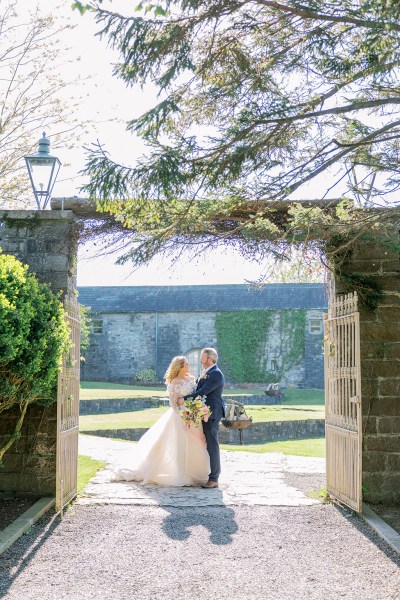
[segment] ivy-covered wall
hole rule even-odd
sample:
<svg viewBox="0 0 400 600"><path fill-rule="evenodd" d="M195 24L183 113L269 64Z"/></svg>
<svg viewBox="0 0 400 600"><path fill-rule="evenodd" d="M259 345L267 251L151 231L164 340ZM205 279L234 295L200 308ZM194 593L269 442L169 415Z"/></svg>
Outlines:
<svg viewBox="0 0 400 600"><path fill-rule="evenodd" d="M234 383L265 383L282 381L283 376L287 378L291 370L302 365L305 353L305 342L306 310L279 311L265 310L250 310L246 311L228 311L216 313L215 323L218 347L221 358L220 362L228 380Z"/></svg>

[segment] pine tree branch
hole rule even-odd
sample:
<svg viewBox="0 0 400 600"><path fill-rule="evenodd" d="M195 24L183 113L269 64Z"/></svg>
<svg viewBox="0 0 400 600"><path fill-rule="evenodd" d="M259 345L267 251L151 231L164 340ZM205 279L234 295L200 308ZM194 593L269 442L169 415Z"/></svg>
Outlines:
<svg viewBox="0 0 400 600"><path fill-rule="evenodd" d="M260 5L278 10L285 14L289 14L297 16L307 20L316 20L335 23L345 23L373 29L382 29L386 31L389 29L400 31L400 25L391 21L374 21L366 19L360 19L352 17L342 16L335 16L324 13L318 13L311 10L307 10L293 7L271 0L254 0L255 3Z"/></svg>

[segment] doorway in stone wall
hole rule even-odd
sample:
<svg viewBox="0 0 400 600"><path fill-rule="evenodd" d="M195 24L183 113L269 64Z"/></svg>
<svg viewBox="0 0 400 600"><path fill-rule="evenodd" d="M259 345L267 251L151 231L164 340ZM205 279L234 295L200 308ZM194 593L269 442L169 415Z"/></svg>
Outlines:
<svg viewBox="0 0 400 600"><path fill-rule="evenodd" d="M202 347L218 345L218 339L215 335L215 316L219 313L229 328L233 327L233 340L226 340L219 363L226 376L225 399L232 398L240 402L256 397L258 416L265 417L265 412L274 412L273 418L275 430L273 438L261 431L258 423L246 432L254 431L257 444L276 438L278 445L288 439L290 444L296 444L296 437L318 438L312 441L311 456L316 456L316 448L322 447L323 425L323 408L320 404L324 390L311 389L309 394L305 384L316 369L321 372L321 384L308 387L323 387L322 347L323 343L323 314L326 304L324 284L274 284L261 292L252 285L249 298L247 285L205 286L195 289L160 287L137 288L128 286L98 289L78 289L81 302L89 301L95 313L94 319L102 318L107 325L103 331L104 343L112 363L121 351L116 339L116 331L124 331L123 342L125 348L132 348L131 335L140 335L140 344L146 364L154 364L148 350L156 338L160 342L157 351L160 378L173 355L185 354L191 361L191 372L197 376L200 371L198 360ZM274 397L265 395L267 385L258 378L259 371L252 375L253 384L245 375L241 383L233 380L229 371L225 369L224 356L230 346L238 345L247 354L247 340L254 350L255 339L246 340L236 326L242 321L245 330L249 324L256 332L266 325L270 324L261 337L265 352L264 366L275 383L280 381L285 350L292 345L293 328L301 332L301 348L303 353L307 339L307 347L313 349L313 355L307 354L307 369L301 380L295 379L306 365L299 369L293 357L286 364L286 393L294 402L279 404ZM291 424L290 419L303 417L303 422L297 421L297 425L315 428L298 436L294 429L286 436ZM230 432L221 430L221 444L227 444L225 450L240 444L239 440L224 438ZM86 372L90 372L90 364L99 354L99 341L96 335L94 354L86 357ZM120 377L126 381L127 372L124 366L120 364ZM310 483L311 487L324 486L326 482L319 477L316 483ZM245 306L239 303L246 299L245 310L236 311L231 309ZM279 339L281 328L285 337L285 345ZM285 414L284 424L277 415L279 411ZM244 317L245 311L252 313L250 322ZM104 426L113 419L103 415ZM245 444L254 444L254 439L244 439ZM299 445L305 446L309 443L301 438ZM208 306L215 314L205 311L204 306ZM316 366L315 352L321 357ZM131 315L127 312L129 308L136 311ZM134 357L139 360L138 347ZM115 314L118 306L123 312ZM193 339L199 344L191 347ZM304 476L303 485L310 479ZM289 317L294 308L294 319ZM146 366L137 363L137 369ZM136 305L130 304L133 297ZM191 319L188 310L193 310ZM90 414L83 420L90 420ZM97 291L98 301L94 296ZM176 327L181 322L181 329ZM253 360L250 356L250 367Z"/></svg>
<svg viewBox="0 0 400 600"><path fill-rule="evenodd" d="M327 490L331 496L360 512L362 503L361 490L361 385L360 354L360 335L357 293L349 295L337 295L330 299L325 321L324 355L325 363L326 446L326 476ZM189 361L191 372L196 374L200 371L199 362L201 348L193 348L185 353ZM308 330L313 329L313 333L319 332L320 322L313 312L305 325ZM225 391L225 396L229 397L229 386ZM246 391L245 385L242 392Z"/></svg>
<svg viewBox="0 0 400 600"><path fill-rule="evenodd" d="M354 274L359 278L368 270L371 279L378 282L382 291L377 302L377 308L371 312L363 310L360 314L361 359L364 375L361 379L363 387L363 417L365 421L363 429L362 473L363 493L369 502L396 502L399 498L399 492L396 486L396 463L398 444L397 420L398 410L398 379L393 370L397 366L399 348L398 339L398 315L399 281L398 276L399 258L397 252L388 250L388 246L371 243L355 249L350 261L346 266L347 273ZM56 215L51 210L42 218L48 235L48 221L60 221L64 232L57 237L64 239L65 231L69 229L74 217L72 211L66 210ZM69 262L61 262L57 254L57 282L66 280L67 274L73 286L74 268L73 251ZM336 390L343 386L343 373L352 373L354 365L350 363L342 363L340 361L332 370L337 377ZM349 392L341 396L337 395L336 406L340 406L343 397L353 404L359 405L360 397L349 383ZM14 227L4 227L2 245L7 241L7 235L13 240L18 230ZM29 230L30 238L37 236L43 238L42 228L38 226L34 231ZM349 415L355 418L354 411L348 408L341 411L344 422ZM34 246L26 244L26 255L24 259L28 264L31 259L29 250ZM318 325L312 321L309 326L313 328ZM59 287L70 288L62 283ZM18 212L17 219L23 218ZM339 468L337 460L334 468ZM23 237L19 236L19 245ZM37 258L33 255L32 260Z"/></svg>
<svg viewBox="0 0 400 600"><path fill-rule="evenodd" d="M201 348L193 348L191 349L185 353L185 355L188 361L190 369L190 372L196 375L200 373L201 371L200 354L201 356Z"/></svg>
<svg viewBox="0 0 400 600"><path fill-rule="evenodd" d="M360 328L362 343L367 345L372 336L380 336L379 342L386 341L382 351L387 353L387 360L394 356L396 349L393 345L396 341L392 339L395 332L393 327L389 329L386 324L391 312L395 311L398 286L398 281L391 277L398 264L398 256L388 252L387 248L375 247L372 243L362 247L356 250L346 265L345 274L350 274L350 283L354 274L356 282L363 277L363 273L369 272L367 279L379 282L383 289L383 300L378 299L378 309L382 317L382 324L375 319L374 324L370 325L368 321L368 316L363 315ZM368 413L369 402L374 402L373 410L382 412L372 413L371 421L377 421L376 415L389 419L395 397L395 382L390 381L390 376L384 369L389 365L385 362L376 360L375 354L371 354L368 359L374 367L370 392L363 388L365 409ZM385 479L387 476L385 472L378 472L374 469L373 454L380 451L387 452L388 443L384 446L386 442L385 432L377 432L370 423L372 428L367 430L364 438L371 439L371 444L363 449L363 459L370 459L368 465L363 466L363 482L378 480L383 483L374 488L365 484L368 498L397 497L395 491L386 487ZM310 323L313 328L316 323ZM382 394L383 401L379 400ZM342 279L339 285L343 285ZM378 449L378 440L380 444Z"/></svg>

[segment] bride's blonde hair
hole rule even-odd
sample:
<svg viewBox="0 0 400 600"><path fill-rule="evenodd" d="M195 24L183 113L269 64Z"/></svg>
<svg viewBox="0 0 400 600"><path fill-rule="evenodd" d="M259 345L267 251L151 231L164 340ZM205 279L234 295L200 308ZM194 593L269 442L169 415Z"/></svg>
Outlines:
<svg viewBox="0 0 400 600"><path fill-rule="evenodd" d="M177 376L179 372L184 366L187 362L187 358L184 356L175 356L172 360L166 371L164 376L166 383L169 383Z"/></svg>

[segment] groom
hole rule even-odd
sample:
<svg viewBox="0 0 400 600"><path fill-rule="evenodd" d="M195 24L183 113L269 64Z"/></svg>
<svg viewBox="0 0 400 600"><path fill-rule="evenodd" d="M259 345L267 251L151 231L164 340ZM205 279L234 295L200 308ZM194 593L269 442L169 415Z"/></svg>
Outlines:
<svg viewBox="0 0 400 600"><path fill-rule="evenodd" d="M219 443L218 440L219 426L221 418L225 416L225 410L222 395L224 384L224 377L217 365L218 356L217 351L213 348L204 348L201 353L200 360L203 370L197 382L196 396L206 396L205 403L210 409L212 413L208 421L203 423L203 429L206 440L207 448L210 458L210 469L209 480L201 487L209 489L218 487L218 479L221 471ZM193 396L194 393L184 396L184 400Z"/></svg>

